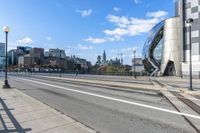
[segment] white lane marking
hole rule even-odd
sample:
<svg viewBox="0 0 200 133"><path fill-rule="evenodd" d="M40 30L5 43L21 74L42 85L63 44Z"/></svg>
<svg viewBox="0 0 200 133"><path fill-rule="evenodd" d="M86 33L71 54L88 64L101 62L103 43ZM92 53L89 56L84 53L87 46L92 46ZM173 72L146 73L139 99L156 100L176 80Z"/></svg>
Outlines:
<svg viewBox="0 0 200 133"><path fill-rule="evenodd" d="M142 103L133 102L129 101L116 98L114 98L110 97L97 94L83 91L76 90L65 87L54 85L46 83L40 82L38 81L25 79L21 78L16 78L18 79L31 82L34 83L40 84L43 85L57 88L69 91L83 94L92 96L101 98L110 100L119 102L133 105L142 107L146 108L160 111L169 113L178 115L185 116L197 119L200 119L200 116L190 114L186 113L179 112L167 109L157 107L149 105L141 104Z"/></svg>

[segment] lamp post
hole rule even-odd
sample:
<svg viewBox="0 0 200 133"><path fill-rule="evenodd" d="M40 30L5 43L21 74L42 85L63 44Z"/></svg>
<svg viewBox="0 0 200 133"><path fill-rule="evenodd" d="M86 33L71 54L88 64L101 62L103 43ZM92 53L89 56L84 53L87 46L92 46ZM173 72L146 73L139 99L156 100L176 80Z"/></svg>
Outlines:
<svg viewBox="0 0 200 133"><path fill-rule="evenodd" d="M61 50L59 50L59 55L60 53L59 58L59 77L61 77Z"/></svg>
<svg viewBox="0 0 200 133"><path fill-rule="evenodd" d="M33 64L32 63L32 56L31 58L31 63L30 67L31 65L30 70L30 75L32 75Z"/></svg>
<svg viewBox="0 0 200 133"><path fill-rule="evenodd" d="M51 59L49 62L49 74L51 74Z"/></svg>
<svg viewBox="0 0 200 133"><path fill-rule="evenodd" d="M190 54L189 68L190 76L190 84L189 89L192 90L193 90L192 85L192 42L191 38L192 40L191 35L191 28L193 21L193 20L194 19L190 18L189 19L188 18L186 22L189 29L189 36L190 50L189 54Z"/></svg>
<svg viewBox="0 0 200 133"><path fill-rule="evenodd" d="M37 64L38 63L34 62L34 73L36 73L35 69Z"/></svg>
<svg viewBox="0 0 200 133"><path fill-rule="evenodd" d="M136 68L135 63L136 65L135 58L136 60L135 56L136 50L135 49L133 50L134 54L134 78L136 78Z"/></svg>
<svg viewBox="0 0 200 133"><path fill-rule="evenodd" d="M7 66L8 68L7 64L8 66L7 61L8 56L7 58L8 55L7 54L7 49L8 37L8 33L10 30L8 26L4 26L6 27L3 27L3 31L5 32L6 36L6 40L5 53L5 59L6 57L5 62L5 81L3 87L3 88L7 89L5 88L10 88L10 86L7 79L7 68L8 70Z"/></svg>

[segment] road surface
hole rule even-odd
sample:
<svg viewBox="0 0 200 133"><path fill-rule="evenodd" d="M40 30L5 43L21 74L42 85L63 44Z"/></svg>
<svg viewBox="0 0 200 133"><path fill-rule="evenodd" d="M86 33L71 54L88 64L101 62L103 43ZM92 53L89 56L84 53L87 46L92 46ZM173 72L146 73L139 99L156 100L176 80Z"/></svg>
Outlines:
<svg viewBox="0 0 200 133"><path fill-rule="evenodd" d="M104 87L98 87L84 86L67 83L63 83L58 81L50 81L43 79L39 79L31 77L21 77L9 76L9 82L12 87L15 87L29 95L55 108L66 115L69 116L101 133L195 133L195 130L191 126L182 116L159 110L152 109L147 107L149 106L161 109L165 109L169 110L176 111L174 107L163 97L156 92L142 92L134 91L136 92L123 91L123 87L121 90L115 90ZM137 104L142 105L142 106L136 105ZM130 103L135 103L135 105Z"/></svg>

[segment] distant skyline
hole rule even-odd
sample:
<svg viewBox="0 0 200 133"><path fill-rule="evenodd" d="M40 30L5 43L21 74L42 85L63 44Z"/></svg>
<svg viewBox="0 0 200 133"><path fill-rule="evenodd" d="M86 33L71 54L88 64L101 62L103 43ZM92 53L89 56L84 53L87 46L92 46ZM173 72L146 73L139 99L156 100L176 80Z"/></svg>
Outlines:
<svg viewBox="0 0 200 133"><path fill-rule="evenodd" d="M35 47L41 47L47 50L50 48L59 48L65 50L67 56L75 55L79 57L84 58L95 64L97 55L102 55L104 50L106 51L107 59L111 59L120 58L118 54L123 53L123 58L124 64L132 65L131 60L133 56L133 49L136 49L138 58L141 54L142 48L146 40L147 34L153 25L166 18L174 16L174 0L116 0L83 0L59 0L0 0L0 25L1 29L0 36L0 43L5 41L5 36L2 30L3 26L8 25L12 31L9 34L9 49L12 49L19 45Z"/></svg>

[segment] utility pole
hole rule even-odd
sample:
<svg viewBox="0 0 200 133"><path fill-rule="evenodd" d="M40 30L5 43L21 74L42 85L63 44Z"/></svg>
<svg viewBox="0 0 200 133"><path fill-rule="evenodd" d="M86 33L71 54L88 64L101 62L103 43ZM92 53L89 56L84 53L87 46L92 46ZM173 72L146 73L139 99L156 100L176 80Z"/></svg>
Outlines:
<svg viewBox="0 0 200 133"><path fill-rule="evenodd" d="M135 58L136 54L136 50L134 49L133 53L134 51L134 77L136 80L136 56Z"/></svg>

